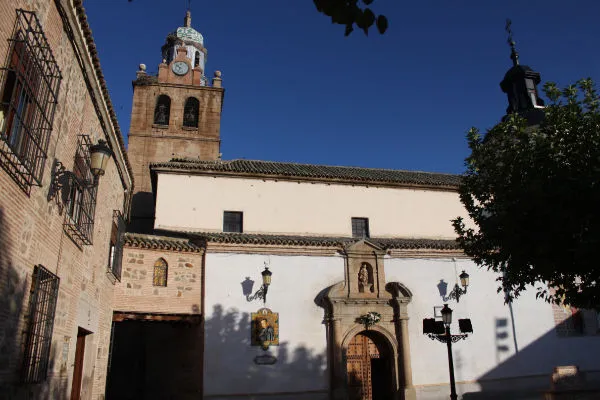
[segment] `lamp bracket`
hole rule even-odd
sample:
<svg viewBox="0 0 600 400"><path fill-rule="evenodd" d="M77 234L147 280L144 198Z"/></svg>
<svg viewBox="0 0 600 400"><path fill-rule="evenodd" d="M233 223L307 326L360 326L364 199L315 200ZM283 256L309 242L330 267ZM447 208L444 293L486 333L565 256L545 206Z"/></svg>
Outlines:
<svg viewBox="0 0 600 400"><path fill-rule="evenodd" d="M449 340L453 343L455 343L461 340L465 340L468 336L468 334L454 334L448 335L444 334L426 334L429 338L433 340L437 340L443 343L447 343Z"/></svg>
<svg viewBox="0 0 600 400"><path fill-rule="evenodd" d="M266 299L268 288L266 285L262 285L254 294L246 296L246 300L249 302L260 299L263 300L263 303L266 303Z"/></svg>
<svg viewBox="0 0 600 400"><path fill-rule="evenodd" d="M465 295L467 293L467 289L461 289L458 284L455 284L454 288L452 290L447 296L443 296L442 298L444 302L454 299L458 303L461 296Z"/></svg>

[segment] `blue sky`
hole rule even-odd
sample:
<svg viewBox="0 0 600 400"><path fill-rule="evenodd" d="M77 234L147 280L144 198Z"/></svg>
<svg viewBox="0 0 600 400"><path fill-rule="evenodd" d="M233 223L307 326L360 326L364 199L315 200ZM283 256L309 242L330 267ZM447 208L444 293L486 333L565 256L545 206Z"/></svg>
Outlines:
<svg viewBox="0 0 600 400"><path fill-rule="evenodd" d="M506 17L511 17L521 63L541 73L543 82L552 81L564 86L586 76L600 82L600 26L597 22L600 6L597 0L562 1L554 0L453 1L431 0L415 1L375 0L371 9L388 17L389 29L383 37L373 30L368 37L358 30L344 38L342 26L332 24L327 17L317 12L311 0L266 0L260 1L226 0L192 0L192 26L203 34L208 51L207 76L212 77L214 70L221 70L226 91L221 126L223 159L239 158L457 173L464 172L464 158L469 154L464 134L473 125L483 130L494 125L504 114L507 102L498 85L511 64L504 26ZM160 48L167 34L182 25L188 0L85 0L84 4L99 52L101 63L123 134L129 131L132 94L131 82L140 63L146 63L149 72L155 72L161 60Z"/></svg>

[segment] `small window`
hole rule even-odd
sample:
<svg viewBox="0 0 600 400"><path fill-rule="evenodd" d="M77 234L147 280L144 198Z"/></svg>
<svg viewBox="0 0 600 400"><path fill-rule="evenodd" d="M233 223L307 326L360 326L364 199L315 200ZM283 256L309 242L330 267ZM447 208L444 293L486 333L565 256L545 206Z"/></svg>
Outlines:
<svg viewBox="0 0 600 400"><path fill-rule="evenodd" d="M225 211L223 218L223 232L230 232L243 233L243 212Z"/></svg>
<svg viewBox="0 0 600 400"><path fill-rule="evenodd" d="M193 97L188 97L185 103L184 112L183 125L186 127L198 127L199 100Z"/></svg>
<svg viewBox="0 0 600 400"><path fill-rule="evenodd" d="M168 265L166 261L162 258L161 258L156 261L154 265L153 280L153 286L157 286L166 287L167 285Z"/></svg>
<svg viewBox="0 0 600 400"><path fill-rule="evenodd" d="M122 256L122 236L125 230L125 223L122 215L119 210L113 210L113 218L111 230L108 259L108 270L119 282L121 278Z"/></svg>
<svg viewBox="0 0 600 400"><path fill-rule="evenodd" d="M194 63L194 67L198 67L200 64L200 53L201 52L197 51L195 53Z"/></svg>
<svg viewBox="0 0 600 400"><path fill-rule="evenodd" d="M91 245L92 241L94 222L97 190L96 179L91 171L91 167L90 152L91 142L88 136L80 135L74 161L73 173L69 180L70 189L69 198L67 206L67 217L65 220L65 229L74 241L80 245Z"/></svg>
<svg viewBox="0 0 600 400"><path fill-rule="evenodd" d="M155 109L154 116L154 124L159 125L169 125L170 113L171 100L169 96L163 94L163 95L158 96Z"/></svg>
<svg viewBox="0 0 600 400"><path fill-rule="evenodd" d="M351 218L352 228L352 236L356 238L370 238L369 231L369 222L368 218Z"/></svg>
<svg viewBox="0 0 600 400"><path fill-rule="evenodd" d="M38 383L46 380L50 357L50 350L59 284L59 278L41 265L35 265L33 274L29 302L29 308L27 318L27 326L25 334L25 345L22 369L22 380L26 383Z"/></svg>
<svg viewBox="0 0 600 400"><path fill-rule="evenodd" d="M29 194L31 186L35 184L40 185L47 154L48 145L57 103L60 83L62 76L35 13L17 9L17 17L13 35L9 40L10 49L4 67L0 69L1 74L0 111L0 163L24 191Z"/></svg>

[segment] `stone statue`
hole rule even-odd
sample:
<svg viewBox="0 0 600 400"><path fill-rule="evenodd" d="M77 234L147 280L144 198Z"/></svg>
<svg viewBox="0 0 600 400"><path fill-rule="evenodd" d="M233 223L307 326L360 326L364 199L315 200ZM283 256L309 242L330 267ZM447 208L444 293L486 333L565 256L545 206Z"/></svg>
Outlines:
<svg viewBox="0 0 600 400"><path fill-rule="evenodd" d="M359 292L371 291L372 283L369 282L369 272L366 264L364 263L363 263L358 274L359 290Z"/></svg>

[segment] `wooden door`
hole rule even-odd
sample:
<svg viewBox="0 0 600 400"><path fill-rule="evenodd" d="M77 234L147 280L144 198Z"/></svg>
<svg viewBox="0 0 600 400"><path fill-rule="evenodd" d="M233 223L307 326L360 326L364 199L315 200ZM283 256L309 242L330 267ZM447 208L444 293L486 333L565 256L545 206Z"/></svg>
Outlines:
<svg viewBox="0 0 600 400"><path fill-rule="evenodd" d="M78 332L76 346L74 368L73 374L71 396L71 400L80 400L83 367L85 344L85 336L90 333L80 328L79 327Z"/></svg>
<svg viewBox="0 0 600 400"><path fill-rule="evenodd" d="M380 352L372 339L362 334L357 334L351 341L348 346L347 355L347 366L349 397L353 400L373 400L373 382L372 360L376 360L381 358Z"/></svg>

